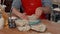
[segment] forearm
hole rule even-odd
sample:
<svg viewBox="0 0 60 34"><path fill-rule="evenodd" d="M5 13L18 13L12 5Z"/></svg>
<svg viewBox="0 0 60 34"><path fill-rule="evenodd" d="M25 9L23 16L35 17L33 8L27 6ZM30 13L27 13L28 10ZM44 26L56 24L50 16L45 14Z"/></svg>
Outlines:
<svg viewBox="0 0 60 34"><path fill-rule="evenodd" d="M51 8L47 6L48 7L40 7L36 8L36 9L35 13L37 19L38 18L42 15L42 13L46 14L50 14L51 10Z"/></svg>
<svg viewBox="0 0 60 34"><path fill-rule="evenodd" d="M51 7L45 6L47 7L42 7L43 12L46 14L50 14L51 12Z"/></svg>
<svg viewBox="0 0 60 34"><path fill-rule="evenodd" d="M20 11L15 8L13 8L12 11L12 13L19 17L22 17L22 13L18 12Z"/></svg>
<svg viewBox="0 0 60 34"><path fill-rule="evenodd" d="M25 14L18 12L20 11L15 8L13 8L12 11L12 13L19 17L19 18L23 19L28 20L27 14L26 16Z"/></svg>

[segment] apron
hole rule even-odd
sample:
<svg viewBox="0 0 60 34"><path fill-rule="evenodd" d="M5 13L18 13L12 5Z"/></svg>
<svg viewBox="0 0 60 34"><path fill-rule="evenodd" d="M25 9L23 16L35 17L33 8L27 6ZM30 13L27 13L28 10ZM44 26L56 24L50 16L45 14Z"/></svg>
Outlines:
<svg viewBox="0 0 60 34"><path fill-rule="evenodd" d="M24 9L24 11L27 15L31 15L35 13L36 8L41 7L42 7L42 3L41 0L22 0L22 5ZM42 15L41 14L40 19L46 19L45 14L43 12Z"/></svg>

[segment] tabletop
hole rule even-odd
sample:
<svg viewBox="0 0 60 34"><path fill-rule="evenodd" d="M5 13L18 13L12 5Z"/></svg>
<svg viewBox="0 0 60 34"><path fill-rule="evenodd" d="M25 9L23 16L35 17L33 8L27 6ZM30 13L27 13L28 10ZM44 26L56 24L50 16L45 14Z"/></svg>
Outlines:
<svg viewBox="0 0 60 34"><path fill-rule="evenodd" d="M43 33L47 34L45 33L49 32L53 34L60 34L60 24L50 21L46 20L42 20L42 24L43 22L47 27L47 31ZM5 28L1 30L0 29L0 34L40 34L40 32L37 32L32 30L25 32L21 32L16 29L18 28Z"/></svg>

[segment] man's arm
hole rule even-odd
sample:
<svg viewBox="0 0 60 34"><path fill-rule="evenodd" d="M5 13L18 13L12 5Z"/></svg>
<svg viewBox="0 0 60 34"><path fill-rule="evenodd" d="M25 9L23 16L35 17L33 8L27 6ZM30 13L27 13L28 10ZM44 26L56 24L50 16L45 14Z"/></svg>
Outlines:
<svg viewBox="0 0 60 34"><path fill-rule="evenodd" d="M51 0L42 0L43 8L42 6L44 13L50 13L51 11L52 4Z"/></svg>
<svg viewBox="0 0 60 34"><path fill-rule="evenodd" d="M20 10L21 3L20 0L13 0L12 7L12 13L19 17L19 18L23 19L27 19L27 16L22 13L19 12Z"/></svg>
<svg viewBox="0 0 60 34"><path fill-rule="evenodd" d="M39 19L39 15L40 17L43 12L46 14L50 14L51 12L52 3L51 0L42 0L43 7L39 7L35 10L37 10L35 13L37 14L35 14L37 18L38 17ZM40 10L38 10L38 9L39 9Z"/></svg>

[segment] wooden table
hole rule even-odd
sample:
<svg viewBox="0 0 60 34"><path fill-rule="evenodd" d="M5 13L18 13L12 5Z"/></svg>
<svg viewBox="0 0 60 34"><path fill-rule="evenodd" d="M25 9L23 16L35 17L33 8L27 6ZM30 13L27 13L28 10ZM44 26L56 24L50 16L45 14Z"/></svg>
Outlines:
<svg viewBox="0 0 60 34"><path fill-rule="evenodd" d="M53 23L50 21L46 20L42 20L43 22L47 27L47 32L51 32L53 34L60 34L60 24ZM39 34L40 32L33 31L31 30L27 32L22 32L18 31L15 27L15 29L5 28L1 30L0 29L0 34Z"/></svg>

